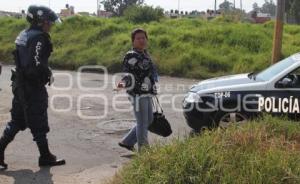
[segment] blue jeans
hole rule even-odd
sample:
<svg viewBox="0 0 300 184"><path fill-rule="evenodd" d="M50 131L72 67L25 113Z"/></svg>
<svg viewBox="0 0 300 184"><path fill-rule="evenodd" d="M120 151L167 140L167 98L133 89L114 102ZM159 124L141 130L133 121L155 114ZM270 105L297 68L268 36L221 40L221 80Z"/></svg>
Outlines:
<svg viewBox="0 0 300 184"><path fill-rule="evenodd" d="M127 135L123 138L122 143L129 146L134 146L137 142L138 144L138 151L140 151L142 147L147 145L149 144L148 139L148 126L152 123L153 119L152 96L137 96L135 97L130 97L131 102L134 108L134 113L136 118L137 124L136 126L131 129Z"/></svg>

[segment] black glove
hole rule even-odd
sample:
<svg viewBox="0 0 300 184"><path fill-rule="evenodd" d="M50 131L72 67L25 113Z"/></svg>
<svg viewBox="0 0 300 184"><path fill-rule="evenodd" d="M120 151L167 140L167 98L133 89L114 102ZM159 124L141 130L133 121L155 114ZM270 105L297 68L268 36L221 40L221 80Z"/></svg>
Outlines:
<svg viewBox="0 0 300 184"><path fill-rule="evenodd" d="M54 83L54 79L52 71L50 67L48 69L48 86L50 86Z"/></svg>

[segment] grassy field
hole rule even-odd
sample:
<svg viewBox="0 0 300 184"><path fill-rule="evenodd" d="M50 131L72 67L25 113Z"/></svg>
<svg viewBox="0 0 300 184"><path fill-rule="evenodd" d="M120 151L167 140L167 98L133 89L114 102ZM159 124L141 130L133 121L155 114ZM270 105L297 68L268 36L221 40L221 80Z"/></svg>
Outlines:
<svg viewBox="0 0 300 184"><path fill-rule="evenodd" d="M170 145L156 145L134 158L132 162L124 167L109 184L198 184L202 183L215 184L219 183L228 184L245 184L254 183L275 184L279 183L292 184L296 184L300 183L300 124L283 119L275 119L270 117L266 117L262 119L240 126L233 126L225 130L218 129L211 132L206 132L202 135L184 139L185 140L174 140Z"/></svg>
<svg viewBox="0 0 300 184"><path fill-rule="evenodd" d="M108 67L110 72L116 72L120 71L121 62L124 55L131 46L130 39L130 33L133 28L142 27L148 31L150 36L150 51L158 67L161 74L182 77L205 78L226 74L246 72L261 70L270 64L272 46L273 24L272 22L262 25L256 25L244 23L233 23L217 20L208 22L200 19L182 19L178 20L164 19L159 22L154 22L139 25L130 23L121 18L105 19L101 19L85 17L74 17L65 20L63 24L56 26L53 30L52 34L55 50L50 60L52 66L67 69L75 69L82 65L92 65L96 64ZM13 42L19 31L25 28L26 24L25 20L21 20L6 18L0 18L0 61L7 62L12 62L11 52L14 47ZM300 26L287 25L285 28L283 48L284 57L300 51Z"/></svg>

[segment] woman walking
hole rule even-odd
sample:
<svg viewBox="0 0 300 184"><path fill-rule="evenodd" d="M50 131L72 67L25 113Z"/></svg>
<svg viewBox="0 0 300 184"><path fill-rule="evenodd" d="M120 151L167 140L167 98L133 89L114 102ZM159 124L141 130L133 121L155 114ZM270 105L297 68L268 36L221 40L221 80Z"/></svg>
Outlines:
<svg viewBox="0 0 300 184"><path fill-rule="evenodd" d="M124 58L123 65L123 71L125 75L122 80L118 83L117 90L120 90L126 88L129 95L129 98L133 106L135 117L136 117L137 125L131 129L127 135L126 135L118 145L132 151L134 150L134 146L137 142L138 146L138 151L141 151L141 148L148 145L148 126L153 122L152 96L157 94L156 86L155 83L158 82L158 75L154 65L149 54L146 49L147 48L148 36L146 31L142 29L136 29L131 33L131 38L133 47L132 50L128 51Z"/></svg>

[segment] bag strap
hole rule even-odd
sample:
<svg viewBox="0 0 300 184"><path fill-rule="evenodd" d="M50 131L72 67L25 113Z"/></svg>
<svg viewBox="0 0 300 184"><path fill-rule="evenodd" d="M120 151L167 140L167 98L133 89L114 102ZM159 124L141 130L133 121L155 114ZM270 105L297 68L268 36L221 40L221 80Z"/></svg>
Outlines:
<svg viewBox="0 0 300 184"><path fill-rule="evenodd" d="M152 99L152 103L155 108L156 112L160 112L159 111L158 109L160 109L160 111L163 115L164 112L162 107L160 103L159 102L158 98L155 94L154 98L156 99L156 102L153 101L153 97Z"/></svg>

